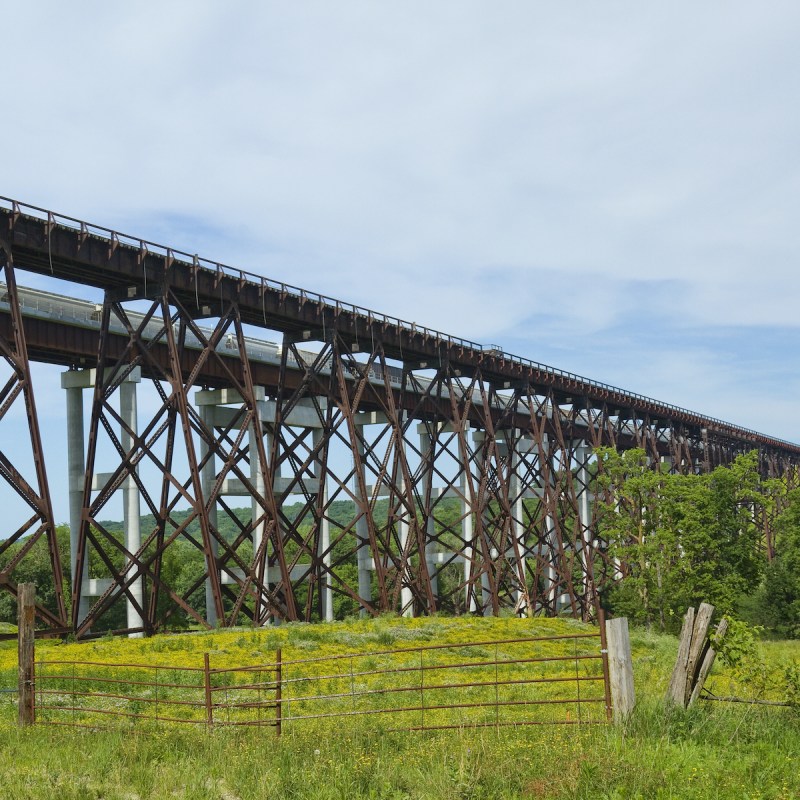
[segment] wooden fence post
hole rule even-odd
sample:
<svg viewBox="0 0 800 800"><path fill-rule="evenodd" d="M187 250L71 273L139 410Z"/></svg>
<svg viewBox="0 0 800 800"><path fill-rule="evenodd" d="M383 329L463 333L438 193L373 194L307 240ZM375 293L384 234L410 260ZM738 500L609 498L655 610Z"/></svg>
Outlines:
<svg viewBox="0 0 800 800"><path fill-rule="evenodd" d="M687 707L691 707L699 697L716 657L716 652L715 648L709 645L701 665L696 682L689 698ZM714 639L717 643L721 642L727 632L728 626L727 618L723 618L717 626Z"/></svg>
<svg viewBox="0 0 800 800"><path fill-rule="evenodd" d="M715 606L702 602L696 613L692 607L687 610L681 632L677 658L666 697L667 701L683 708L687 708L695 702L712 667L716 654L709 641L709 632ZM724 637L728 624L724 618L717 627L716 634L718 642Z"/></svg>
<svg viewBox="0 0 800 800"><path fill-rule="evenodd" d="M35 636L34 632L35 612L35 586L31 583L20 583L18 587L17 595L18 617L18 688L19 692L18 721L20 726L32 725L35 721L35 675L34 671L35 657Z"/></svg>
<svg viewBox="0 0 800 800"><path fill-rule="evenodd" d="M606 622L606 636L608 652L609 673L614 722L618 724L624 721L631 713L635 704L635 696L631 650L627 617L612 619Z"/></svg>
<svg viewBox="0 0 800 800"><path fill-rule="evenodd" d="M685 702L685 689L687 678L687 664L694 626L695 614L694 608L690 607L686 612L680 634L678 653L667 693L667 701L683 707Z"/></svg>
<svg viewBox="0 0 800 800"><path fill-rule="evenodd" d="M701 603L696 614L691 644L687 661L687 671L682 704L684 708L687 707L694 686L704 650L708 642L708 635L715 607L707 603Z"/></svg>

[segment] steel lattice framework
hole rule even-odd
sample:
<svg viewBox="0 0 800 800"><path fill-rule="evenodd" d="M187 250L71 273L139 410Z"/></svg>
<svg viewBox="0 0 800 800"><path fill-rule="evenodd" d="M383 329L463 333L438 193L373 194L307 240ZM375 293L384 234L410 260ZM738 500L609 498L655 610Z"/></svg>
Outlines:
<svg viewBox="0 0 800 800"><path fill-rule="evenodd" d="M13 577L15 570L32 548L42 540L46 543L51 568L57 608L49 610L40 603L36 603L36 613L45 624L57 630L65 627L66 609L63 593L63 578L56 541L54 521L40 435L23 322L18 303L12 302L10 306L10 336L0 336L0 354L10 373L0 392L0 422L5 420L14 405L23 404L30 437L29 442L34 461L34 481L26 480L21 470L16 467L4 442L0 442L0 477L34 513L23 524L0 541L0 556L18 542L22 545L0 570L0 587L17 596L17 583ZM10 248L0 240L0 253L8 294L12 299L16 294L16 281Z"/></svg>
<svg viewBox="0 0 800 800"><path fill-rule="evenodd" d="M596 502L591 490L595 447L643 448L654 463L667 461L675 471L706 471L756 448L764 476L792 475L800 457L798 446L450 336L9 200L0 200L0 220L8 311L0 311L0 350L12 373L0 396L0 420L17 397L24 398L37 479L32 485L0 452L0 475L35 512L0 548L26 541L0 578L14 592L13 570L40 538L46 542L57 587L55 608L38 607L40 622L53 631L69 629L84 637L109 627L115 608L126 607L127 620L116 629L131 633L157 631L180 613L203 625L332 618L341 599L365 613L496 613L593 615L599 590L619 577L619 569L595 535ZM71 618L60 590L61 574L28 361L37 358L71 367L63 386L91 390L88 436L75 462L81 471L73 521ZM103 289L105 299L84 327L23 316L14 267ZM177 585L168 564L178 542L195 548L200 563L190 585ZM253 357L246 325L274 331L283 338L270 361ZM109 528L110 501L121 490L125 499L125 535ZM151 386L145 417L136 415L136 390ZM230 498L245 497L251 513L243 515Z"/></svg>

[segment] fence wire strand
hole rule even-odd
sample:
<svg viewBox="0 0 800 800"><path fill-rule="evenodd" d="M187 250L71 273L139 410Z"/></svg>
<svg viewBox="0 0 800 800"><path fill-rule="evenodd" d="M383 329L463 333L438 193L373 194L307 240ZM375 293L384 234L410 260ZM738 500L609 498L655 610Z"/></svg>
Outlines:
<svg viewBox="0 0 800 800"><path fill-rule="evenodd" d="M366 653L351 653L284 661L277 650L275 663L211 669L208 653L204 655L204 667L121 664L81 661L37 661L37 713L42 723L101 729L110 725L188 725L273 727L278 735L304 722L367 718L386 719L390 730L419 730L539 724L583 724L605 721L605 715L595 715L591 708L604 705L608 679L606 661L597 646L597 634L578 634L570 636L536 637L410 647ZM592 685L602 683L603 693L591 692ZM344 660L345 669L334 668Z"/></svg>

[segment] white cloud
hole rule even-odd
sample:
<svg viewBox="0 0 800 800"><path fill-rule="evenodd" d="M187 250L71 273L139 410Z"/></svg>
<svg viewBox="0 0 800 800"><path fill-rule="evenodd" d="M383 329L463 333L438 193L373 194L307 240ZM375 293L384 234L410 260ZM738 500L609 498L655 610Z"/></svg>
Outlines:
<svg viewBox="0 0 800 800"><path fill-rule="evenodd" d="M242 3L235 9L212 2L146 2L122 7L93 2L78 8L52 2L7 10L6 122L0 136L6 154L1 192L144 236L472 339L529 344L532 359L571 342L576 354L624 324L665 329L664 343L649 340L648 373L630 339L591 360L599 378L614 373L619 382L716 415L746 418L752 405L749 376L739 364L726 362L701 395L690 363L708 377L705 361L672 345L671 331L738 326L797 328L800 169L795 155L800 117L795 101L800 13L793 2L641 5L633 2L546 6L526 2ZM777 371L785 368L786 350L763 356ZM785 406L774 397L776 432L784 426Z"/></svg>

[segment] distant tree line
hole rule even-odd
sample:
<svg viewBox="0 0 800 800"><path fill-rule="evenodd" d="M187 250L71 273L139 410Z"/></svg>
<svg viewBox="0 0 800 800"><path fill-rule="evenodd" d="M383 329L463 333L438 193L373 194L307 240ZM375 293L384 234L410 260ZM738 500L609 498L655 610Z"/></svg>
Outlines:
<svg viewBox="0 0 800 800"><path fill-rule="evenodd" d="M609 542L609 552L618 565L622 578L602 599L609 610L646 625L674 631L679 627L686 609L703 601L713 603L721 613L760 625L778 637L800 638L800 489L789 489L787 478L760 479L756 452L738 457L729 467L719 467L707 474L670 474L665 466L655 470L642 449L619 453L610 448L598 450L595 489L598 506L598 535ZM765 531L770 530L771 542L766 541Z"/></svg>

